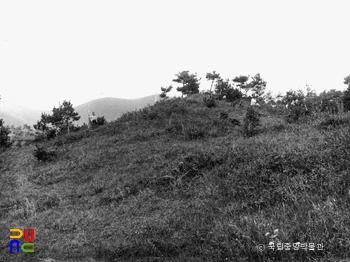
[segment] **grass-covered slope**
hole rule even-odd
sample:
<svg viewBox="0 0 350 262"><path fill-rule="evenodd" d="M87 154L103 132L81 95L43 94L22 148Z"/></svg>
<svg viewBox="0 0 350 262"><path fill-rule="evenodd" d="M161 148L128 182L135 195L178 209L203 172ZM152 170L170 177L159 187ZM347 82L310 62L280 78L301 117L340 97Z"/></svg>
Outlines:
<svg viewBox="0 0 350 262"><path fill-rule="evenodd" d="M348 115L339 117L330 124L320 119L308 119L308 124L284 124L283 119L262 110L260 133L248 139L242 133L242 127L234 125L232 119L243 121L245 109L234 110L228 103L222 102L215 108L206 108L200 97L189 99L175 99L161 102L137 112L125 114L117 121L93 130L84 130L59 138L44 145L49 150L57 149L57 157L47 162L39 162L33 157L34 145L11 149L1 154L0 163L0 261L46 261L50 258L60 261L306 261L319 259L323 261L337 261L350 257L350 138ZM9 253L9 227L35 228L35 253ZM323 250L273 251L267 249L268 242L323 244ZM259 244L266 246L262 253L257 248ZM222 117L224 112L228 113L228 118Z"/></svg>

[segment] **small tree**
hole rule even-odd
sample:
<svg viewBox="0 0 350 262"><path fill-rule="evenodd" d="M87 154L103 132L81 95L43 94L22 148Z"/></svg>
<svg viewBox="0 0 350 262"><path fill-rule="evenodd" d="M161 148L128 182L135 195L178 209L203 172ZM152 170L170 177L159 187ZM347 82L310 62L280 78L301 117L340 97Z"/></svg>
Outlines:
<svg viewBox="0 0 350 262"><path fill-rule="evenodd" d="M212 93L212 87L215 81L221 79L220 76L220 74L218 73L215 72L217 71L212 71L214 72L210 72L206 74L206 78L207 80L211 80L212 81L211 83L210 92L210 96Z"/></svg>
<svg viewBox="0 0 350 262"><path fill-rule="evenodd" d="M224 80L220 78L221 79L218 79L215 86L215 90L214 91L217 96L219 100L221 100L226 97L226 95L229 89L232 88L231 84L230 84L228 79Z"/></svg>
<svg viewBox="0 0 350 262"><path fill-rule="evenodd" d="M190 95L194 94L199 93L199 83L200 79L198 79L196 74L189 74L189 71L182 71L175 75L178 78L173 79L172 81L182 84L182 87L178 87L177 90L177 91L182 92L182 95Z"/></svg>
<svg viewBox="0 0 350 262"><path fill-rule="evenodd" d="M270 90L264 94L262 98L265 101L263 102L271 106L274 105L272 106L276 105L276 101L275 103L272 93L272 91Z"/></svg>
<svg viewBox="0 0 350 262"><path fill-rule="evenodd" d="M80 118L79 114L76 112L74 112L75 110L72 105L70 101L68 101L64 100L62 104L60 104L58 108L53 107L53 113L51 117L51 123L59 129L66 129L69 135L70 128L72 125L74 121L78 121Z"/></svg>
<svg viewBox="0 0 350 262"><path fill-rule="evenodd" d="M344 77L344 84L348 85L349 88L350 86L350 75L346 76L348 77Z"/></svg>
<svg viewBox="0 0 350 262"><path fill-rule="evenodd" d="M343 102L344 97L343 96L343 92L338 90L332 89L328 91L324 91L319 95L319 99L321 103L321 107L320 108L321 112L335 113L339 113L340 111L344 111L343 110L342 106L341 108L339 102Z"/></svg>
<svg viewBox="0 0 350 262"><path fill-rule="evenodd" d="M251 88L251 86L246 82L249 80L249 76L248 76L240 75L242 76L235 77L233 80L240 89L240 91L245 90L245 95L247 98L247 94L248 92Z"/></svg>
<svg viewBox="0 0 350 262"><path fill-rule="evenodd" d="M288 123L292 123L298 121L300 117L310 114L306 106L305 97L304 92L300 89L296 91L291 90L287 92L283 99L283 104L287 106L288 110L288 114L285 116Z"/></svg>
<svg viewBox="0 0 350 262"><path fill-rule="evenodd" d="M50 115L46 114L47 113L42 113L41 118L39 121L36 122L38 123L33 125L34 129L42 131L44 131L44 132L49 130L50 129L49 124L50 126L51 120Z"/></svg>
<svg viewBox="0 0 350 262"><path fill-rule="evenodd" d="M233 86L229 83L229 79L224 80L222 79L218 79L215 88L215 92L219 100L225 98L227 102L233 102L241 98L243 96L242 95L241 91L237 89L232 87Z"/></svg>
<svg viewBox="0 0 350 262"><path fill-rule="evenodd" d="M241 91L235 88L229 88L226 92L226 101L229 102L233 103L237 100L241 99L242 98L242 94Z"/></svg>
<svg viewBox="0 0 350 262"><path fill-rule="evenodd" d="M44 132L36 139L40 140L47 139L49 140L56 137L57 130L54 127L51 122L52 122L52 118L49 114L43 113L42 112L41 118L38 122L37 120L37 124L34 124L33 126L35 130L38 130Z"/></svg>
<svg viewBox="0 0 350 262"><path fill-rule="evenodd" d="M343 100L344 107L345 111L350 111L350 75L344 78L344 84L348 85L348 86L347 90L344 91Z"/></svg>
<svg viewBox="0 0 350 262"><path fill-rule="evenodd" d="M244 122L243 127L243 132L246 137L251 137L258 132L256 128L260 125L260 121L259 114L258 112L254 110L254 108L250 106L248 108L243 121Z"/></svg>
<svg viewBox="0 0 350 262"><path fill-rule="evenodd" d="M11 146L10 138L9 136L10 132L9 128L6 127L5 128L3 119L0 119L0 148L5 149L3 148L7 148Z"/></svg>
<svg viewBox="0 0 350 262"><path fill-rule="evenodd" d="M174 86L170 85L169 86L165 88L161 87L162 94L161 92L160 97L164 99L168 98L167 93L171 91L173 87Z"/></svg>
<svg viewBox="0 0 350 262"><path fill-rule="evenodd" d="M303 93L303 91L299 89L298 91L291 90L285 93L287 94L283 97L283 103L285 106L286 104L288 108L291 108L293 106L301 105L303 103L305 96Z"/></svg>
<svg viewBox="0 0 350 262"><path fill-rule="evenodd" d="M252 77L252 81L249 84L249 85L253 92L252 97L256 99L259 102L263 101L263 96L266 88L267 82L262 79L260 75L261 74L256 74L256 75Z"/></svg>
<svg viewBox="0 0 350 262"><path fill-rule="evenodd" d="M39 121L33 126L36 130L40 130L46 133L48 138L54 138L58 130L67 130L68 134L72 126L74 121L81 119L77 112L74 112L74 108L70 101L63 100L65 101L61 104L60 104L58 108L54 107L52 111L52 115L46 114L47 113L42 113L40 121Z"/></svg>
<svg viewBox="0 0 350 262"><path fill-rule="evenodd" d="M5 128L3 119L0 119L0 148L6 148L10 147L12 143L10 142L10 138L9 136L10 132L9 128L6 127ZM0 98L1 100L1 96Z"/></svg>

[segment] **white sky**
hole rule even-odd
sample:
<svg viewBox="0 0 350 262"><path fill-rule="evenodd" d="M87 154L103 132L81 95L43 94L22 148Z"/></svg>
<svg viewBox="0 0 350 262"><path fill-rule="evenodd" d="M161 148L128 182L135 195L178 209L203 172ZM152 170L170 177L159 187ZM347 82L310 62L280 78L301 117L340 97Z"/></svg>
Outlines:
<svg viewBox="0 0 350 262"><path fill-rule="evenodd" d="M207 72L215 70L223 77L231 79L241 74L252 75L259 73L267 82L267 89L284 93L290 89L304 88L307 83L319 92L328 89L344 90L343 78L350 74L349 1L320 1L242 0L214 1L174 0L82 1L70 0L18 1L0 1L0 94L2 99L34 109L49 109L66 99L77 105L99 97L137 98L161 92L159 87L171 85L175 74L183 70L197 72L202 79L201 89L209 89L209 83L204 79Z"/></svg>

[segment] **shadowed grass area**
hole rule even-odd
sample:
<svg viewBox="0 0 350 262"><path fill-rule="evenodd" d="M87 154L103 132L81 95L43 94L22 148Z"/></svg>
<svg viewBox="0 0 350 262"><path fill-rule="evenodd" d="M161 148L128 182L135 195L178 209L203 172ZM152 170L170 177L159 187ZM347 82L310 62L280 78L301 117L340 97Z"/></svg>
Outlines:
<svg viewBox="0 0 350 262"><path fill-rule="evenodd" d="M288 124L279 116L269 114L261 108L261 123L254 137L246 138L241 127L231 123L233 118L243 123L245 108L236 110L220 100L217 107L207 108L200 96L184 99L172 99L138 111L125 114L118 120L96 129L79 131L39 145L58 154L50 161L38 162L32 154L35 148L33 144L1 153L0 164L0 189L1 226L0 261L45 261L48 257L60 261L337 261L350 257L350 148L349 115L337 116L334 121L325 116L309 118L297 124ZM35 228L35 252L31 254L9 253L9 227ZM269 250L266 246L270 243L315 243L315 250ZM258 251L257 245L265 245L264 251ZM318 250L317 244L323 244L322 250ZM227 113L227 118L219 117Z"/></svg>

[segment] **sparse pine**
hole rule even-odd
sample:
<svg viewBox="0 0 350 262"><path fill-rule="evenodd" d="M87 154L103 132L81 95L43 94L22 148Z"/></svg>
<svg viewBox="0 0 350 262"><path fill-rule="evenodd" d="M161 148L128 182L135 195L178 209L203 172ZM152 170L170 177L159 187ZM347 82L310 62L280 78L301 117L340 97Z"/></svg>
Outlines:
<svg viewBox="0 0 350 262"><path fill-rule="evenodd" d="M247 109L243 123L243 132L246 137L250 137L256 134L257 132L257 128L260 124L259 112L254 109L254 108L250 106Z"/></svg>

